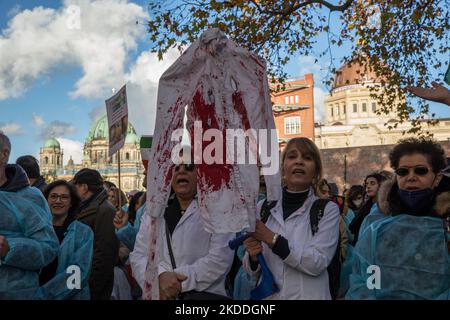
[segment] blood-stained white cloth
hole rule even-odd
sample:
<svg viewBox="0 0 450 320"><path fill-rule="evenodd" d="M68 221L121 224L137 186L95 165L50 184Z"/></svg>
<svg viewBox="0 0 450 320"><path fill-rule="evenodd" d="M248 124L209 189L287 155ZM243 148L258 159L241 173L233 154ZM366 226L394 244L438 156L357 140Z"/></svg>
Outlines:
<svg viewBox="0 0 450 320"><path fill-rule="evenodd" d="M201 216L205 230L211 233L239 232L245 229L254 230L256 218L256 205L259 188L259 168L255 161L242 163L233 160L230 154L240 152L228 146L227 137L230 129L239 129L250 134L250 142L262 136L261 129L274 131L275 136L267 135L260 143L266 143L265 150L270 149L271 159L278 156L278 146L267 77L265 60L243 48L239 47L225 36L219 29L210 29L202 34L162 76L159 82L155 132L149 164L147 187L147 213L153 217L152 229L159 229L158 220L163 214L170 194L173 169L172 152L179 145L180 141L172 141L172 134L177 130L182 130L186 106L187 126L191 139L197 171L197 193ZM278 158L276 158L276 170L265 176L268 201L280 200L281 192ZM156 294L158 281L155 266L149 263L146 270L144 290L144 299L157 299ZM221 163L207 163L202 156L212 142L221 149ZM157 239L153 238L149 244L149 262L159 255ZM212 138L206 139L202 133L209 129L216 129L216 133L222 134L222 139ZM249 148L249 140L237 144L238 150L244 143L262 164L267 164L254 148ZM220 152L216 149L214 155ZM267 151L262 150L262 156Z"/></svg>
<svg viewBox="0 0 450 320"><path fill-rule="evenodd" d="M213 233L238 232L245 228L254 229L256 206L259 187L259 170L257 164L226 164L226 154L232 152L226 145L226 129L241 129L245 131L249 129L275 129L265 64L263 59L243 48L239 47L230 40L218 29L210 29L201 35L162 76L159 83L156 123L148 177L148 185L147 204L151 215L158 217L162 215L169 196L172 170L171 152L178 142L170 140L174 130L183 129L184 107L188 105L187 116L187 130L194 139L194 121L201 121L203 132L209 129L216 129L223 133L223 164L208 164L202 159L195 158L198 175L198 196L201 213L206 230ZM272 175L265 176L268 200L278 200L280 196L280 177L278 171ZM192 143L195 154L201 146L202 151L212 142L206 141L201 144ZM273 150L278 155L279 150Z"/></svg>

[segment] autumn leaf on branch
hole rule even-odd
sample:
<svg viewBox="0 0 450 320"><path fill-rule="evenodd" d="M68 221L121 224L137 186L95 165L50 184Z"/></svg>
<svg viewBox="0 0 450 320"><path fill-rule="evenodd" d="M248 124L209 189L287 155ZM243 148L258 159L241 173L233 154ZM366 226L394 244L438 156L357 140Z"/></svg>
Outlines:
<svg viewBox="0 0 450 320"><path fill-rule="evenodd" d="M395 109L400 122L412 120L413 127L411 132L421 133L419 120L429 114L429 107L425 100L419 100L417 108L413 109L406 98L411 97L404 88L408 86L425 86L430 84L432 80L431 76L437 73L440 78L450 61L449 54L449 0L343 0L339 1L309 0L300 1L292 0L229 0L225 1L211 0L162 0L149 3L150 19L148 29L152 49L161 59L170 48L176 47L181 50L194 40L206 29L214 27L219 28L238 44L262 56L268 61L269 75L272 82L283 83L287 76L284 70L291 57L299 55L311 55L320 35L325 33L329 36L330 47L320 55L332 54L332 50L350 44L351 49L341 63L352 61L363 64L368 61L380 82L382 88L374 86L371 90L380 107L378 112L387 114ZM329 23L330 12L339 13L340 30L333 30ZM329 76L325 83L331 87L336 69L330 67Z"/></svg>

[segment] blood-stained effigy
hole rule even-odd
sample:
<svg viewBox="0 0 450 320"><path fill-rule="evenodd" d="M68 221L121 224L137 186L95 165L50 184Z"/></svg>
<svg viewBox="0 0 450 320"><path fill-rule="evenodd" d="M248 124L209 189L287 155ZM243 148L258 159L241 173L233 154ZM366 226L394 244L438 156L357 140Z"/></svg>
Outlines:
<svg viewBox="0 0 450 320"><path fill-rule="evenodd" d="M210 141L202 141L201 151L195 150L199 145L196 140L193 144L198 175L198 197L206 230L213 232L238 232L245 228L254 228L255 209L259 186L259 170L256 164L235 163L226 164L226 155L232 152L226 143L226 129L256 129L275 129L264 60L247 50L237 46L217 29L210 29L201 35L162 76L159 83L156 123L148 177L148 198L149 213L155 217L161 217L169 197L173 163L170 155L177 143L170 138L175 130L183 128L184 109L187 105L187 128L194 139L194 121L200 121L203 131L214 128L223 133L223 163L215 164L207 164L201 157ZM278 200L280 196L280 177L277 173L265 176L268 200ZM279 150L271 150L277 154Z"/></svg>
<svg viewBox="0 0 450 320"><path fill-rule="evenodd" d="M276 170L264 175L268 201L279 200L281 195L280 178L278 167L278 146L271 104L265 61L253 53L238 46L230 40L219 29L210 29L202 34L177 60L161 77L158 90L156 123L153 144L149 164L147 187L147 212L152 218L152 235L150 239L149 262L147 279L151 278L151 260L157 258L157 240L158 220L163 214L170 194L173 165L172 152L179 142L172 138L173 133L184 127L183 121L186 112L187 120L186 127L189 132L197 170L198 186L198 200L205 229L212 233L238 232L244 229L253 230L255 225L261 159L259 155L263 150L256 150L256 140L259 145L265 144L264 150L270 150L271 159L277 159L269 164L263 162L263 166L276 165ZM249 137L236 145L230 143L229 130L240 130ZM243 146L246 151L256 156L257 162L239 161L233 156L242 152ZM212 143L223 148L217 148L211 153L217 161L213 163L204 157ZM213 129L215 133L214 138L203 136L204 132ZM157 291L147 281L145 291Z"/></svg>

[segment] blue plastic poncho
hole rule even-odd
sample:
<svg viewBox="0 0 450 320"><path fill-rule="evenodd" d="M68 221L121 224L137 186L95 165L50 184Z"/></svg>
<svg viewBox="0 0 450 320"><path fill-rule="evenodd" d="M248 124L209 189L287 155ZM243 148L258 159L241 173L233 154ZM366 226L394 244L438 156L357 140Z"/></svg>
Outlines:
<svg viewBox="0 0 450 320"><path fill-rule="evenodd" d="M9 245L10 249L6 256L0 259L0 299L33 299L39 284L38 271L51 262L57 255L59 243L49 219L51 215L46 202L42 202L43 196L35 192L34 188L26 187L17 192L0 191L0 235L5 236Z"/></svg>
<svg viewBox="0 0 450 320"><path fill-rule="evenodd" d="M355 215L352 209L349 208L346 215L343 217L346 226L348 239L348 243L353 243L354 237L354 235L350 232L349 227L350 224L355 217Z"/></svg>
<svg viewBox="0 0 450 320"><path fill-rule="evenodd" d="M353 255L354 248L351 244L354 240L354 236L350 230L349 231L349 226L355 216L353 210L349 208L346 215L343 218L346 226L346 230L348 238L347 249L347 255L345 261L341 264L340 282L340 286L339 290L338 297L343 297L348 290L349 286L349 277L352 272L352 268L354 253Z"/></svg>
<svg viewBox="0 0 450 320"><path fill-rule="evenodd" d="M355 259L353 267L353 272L350 278L350 288L347 294L346 299L450 299L450 257L445 237L444 220L439 218L429 217L420 217L403 214L397 216L385 218L374 222L364 232L355 249ZM380 269L380 289L368 290L367 279L374 274L368 272L369 265L377 265Z"/></svg>
<svg viewBox="0 0 450 320"><path fill-rule="evenodd" d="M257 282L257 277L253 277L246 272L243 266L241 266L236 275L234 281L233 300L250 300L251 296L251 291L256 288ZM237 255L242 262L245 252L245 246L240 246L237 251Z"/></svg>
<svg viewBox="0 0 450 320"><path fill-rule="evenodd" d="M129 221L127 225L122 228L118 230L116 230L116 235L119 240L120 241L131 251L133 251L136 238L138 232L141 224L141 219L144 213L145 213L145 209L146 205L145 204L141 207L140 207L136 213L136 217L134 225L132 225Z"/></svg>
<svg viewBox="0 0 450 320"><path fill-rule="evenodd" d="M373 223L378 220L385 218L389 216L381 212L381 211L377 203L375 203L372 207L369 213L364 219L361 225L358 236L358 240L362 236L363 232Z"/></svg>
<svg viewBox="0 0 450 320"><path fill-rule="evenodd" d="M93 254L93 247L94 235L89 226L77 221L73 221L69 226L63 241L59 249L58 258L58 264L55 276L40 288L37 293L37 299L56 300L90 300L90 294L88 282L92 264ZM67 285L67 281L74 271L68 272L68 266L78 266L80 269L80 289L69 289Z"/></svg>

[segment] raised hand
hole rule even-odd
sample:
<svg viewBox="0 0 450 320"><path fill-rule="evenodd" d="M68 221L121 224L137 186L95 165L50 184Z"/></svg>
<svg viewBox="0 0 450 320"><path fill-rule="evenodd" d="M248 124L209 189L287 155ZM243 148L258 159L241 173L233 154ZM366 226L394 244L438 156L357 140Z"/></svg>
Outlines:
<svg viewBox="0 0 450 320"><path fill-rule="evenodd" d="M437 102L446 104L450 106L450 90L436 82L432 81L432 88L412 87L407 87L407 90L413 94L424 99Z"/></svg>

